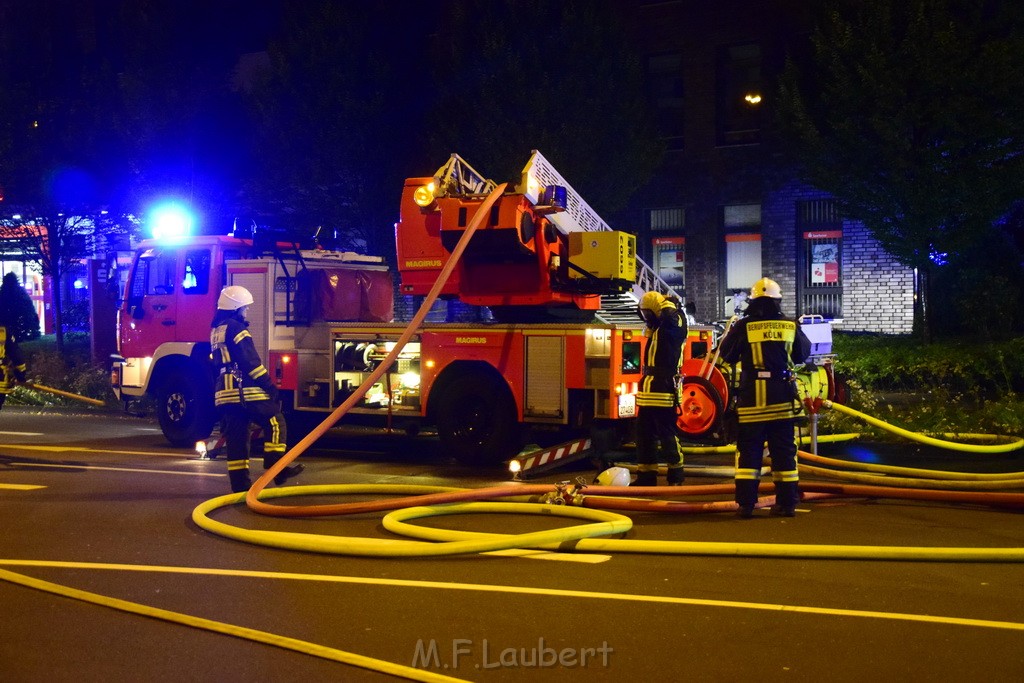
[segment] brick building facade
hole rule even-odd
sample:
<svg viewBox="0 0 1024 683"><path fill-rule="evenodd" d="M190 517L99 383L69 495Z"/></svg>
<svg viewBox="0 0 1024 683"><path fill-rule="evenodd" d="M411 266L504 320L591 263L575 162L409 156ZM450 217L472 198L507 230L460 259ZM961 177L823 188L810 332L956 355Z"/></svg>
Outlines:
<svg viewBox="0 0 1024 683"><path fill-rule="evenodd" d="M667 150L657 175L637 195L630 210L615 219L616 226L636 232L640 254L696 306L698 319L717 320L732 314L734 298L764 274L778 281L784 292L784 311L789 315L817 314L836 321L837 329L909 335L913 324L915 279L913 270L901 265L873 239L863 225L842 218L827 194L799 182L785 163L779 138L773 127L775 82L788 57L805 54L813 13L822 0L766 0L757 4L740 0L657 0L622 2L624 25L633 33L645 67L649 93Z"/></svg>

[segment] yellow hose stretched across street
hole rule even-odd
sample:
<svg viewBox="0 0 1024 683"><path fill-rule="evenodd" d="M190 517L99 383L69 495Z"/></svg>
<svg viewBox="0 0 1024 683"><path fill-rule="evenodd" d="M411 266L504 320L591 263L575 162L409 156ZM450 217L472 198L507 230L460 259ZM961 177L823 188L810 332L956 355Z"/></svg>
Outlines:
<svg viewBox="0 0 1024 683"><path fill-rule="evenodd" d="M1009 481L1024 480L1024 472L1004 473L965 473L940 470L891 466L836 459L801 451L799 455L801 463L808 461L838 467L879 473L914 476L924 479L979 481L993 480L998 481Z"/></svg>
<svg viewBox="0 0 1024 683"><path fill-rule="evenodd" d="M1008 439L1007 443L988 445L963 443L940 439L901 428L874 417L841 404L826 400L825 406L856 418L882 429L916 442L947 449L977 453L1004 453L1013 451L1024 447L1024 438L1016 437L999 437L992 435L960 435L987 440L1002 438Z"/></svg>

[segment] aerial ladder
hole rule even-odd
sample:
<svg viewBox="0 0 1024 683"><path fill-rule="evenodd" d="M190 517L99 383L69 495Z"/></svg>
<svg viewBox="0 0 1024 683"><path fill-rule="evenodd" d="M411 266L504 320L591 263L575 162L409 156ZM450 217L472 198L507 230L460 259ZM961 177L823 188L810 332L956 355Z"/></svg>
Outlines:
<svg viewBox="0 0 1024 683"><path fill-rule="evenodd" d="M654 290L674 296L671 286L636 254L635 236L611 229L540 152L535 150L523 169L519 185L492 210L493 215L471 244L443 294L457 297L466 303L489 306L500 320L538 322L548 313L563 320L576 314L581 321L589 317L606 323L636 321L636 305L644 292ZM453 154L431 179L409 179L421 184L414 197L418 209L445 204L433 226L427 220L424 234L399 233L398 246L404 293L422 294L446 260L446 251L457 239L475 205L497 186L457 154Z"/></svg>

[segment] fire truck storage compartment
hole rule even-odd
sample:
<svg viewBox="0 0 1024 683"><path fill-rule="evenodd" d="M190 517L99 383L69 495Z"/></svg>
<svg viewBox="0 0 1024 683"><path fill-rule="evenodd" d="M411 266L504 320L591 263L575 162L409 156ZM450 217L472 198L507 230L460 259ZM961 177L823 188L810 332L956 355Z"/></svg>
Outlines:
<svg viewBox="0 0 1024 683"><path fill-rule="evenodd" d="M335 337L333 343L333 379L330 387L333 392L332 406L338 406L351 395L390 352L398 335L367 334L363 335L343 334ZM387 410L395 412L419 415L421 406L420 395L420 365L421 345L418 337L414 337L406 345L390 369L368 390L363 398L353 409L361 412Z"/></svg>
<svg viewBox="0 0 1024 683"><path fill-rule="evenodd" d="M526 383L524 416L540 420L552 419L561 422L565 415L566 390L565 383L565 336L527 335L525 339L526 343Z"/></svg>
<svg viewBox="0 0 1024 683"><path fill-rule="evenodd" d="M607 415L609 411L611 372L611 351L613 330L605 328L587 328L584 345L584 379L586 388L595 390L596 413L600 415Z"/></svg>
<svg viewBox="0 0 1024 683"><path fill-rule="evenodd" d="M330 360L326 354L320 351L304 350L299 349L297 353L298 357L298 372L297 389L295 399L297 408L329 408L331 399L331 373Z"/></svg>
<svg viewBox="0 0 1024 683"><path fill-rule="evenodd" d="M238 285L246 288L253 295L254 303L248 307L246 318L249 323L248 329L256 349L262 359L267 359L269 350L268 327L270 301L267 296L269 285L268 274L265 265L261 264L256 268L250 267L233 273L229 263L228 278L228 285ZM241 264L248 265L252 262L242 261Z"/></svg>

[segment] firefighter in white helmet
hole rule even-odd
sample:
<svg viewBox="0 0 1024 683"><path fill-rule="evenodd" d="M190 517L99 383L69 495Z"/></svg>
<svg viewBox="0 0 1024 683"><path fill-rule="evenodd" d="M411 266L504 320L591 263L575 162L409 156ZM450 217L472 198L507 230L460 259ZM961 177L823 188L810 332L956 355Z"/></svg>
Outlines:
<svg viewBox="0 0 1024 683"><path fill-rule="evenodd" d="M647 342L643 356L643 377L636 398L638 410L637 441L638 474L635 482L636 486L655 486L658 482L659 451L668 464L668 485L681 485L684 480L683 458L676 425L678 414L678 396L676 386L676 378L679 372L681 352L687 333L686 321L680 315L676 302L656 291L650 291L643 296L639 305L639 312L647 327Z"/></svg>
<svg viewBox="0 0 1024 683"><path fill-rule="evenodd" d="M222 417L222 427L226 442L228 472L232 491L237 492L247 491L251 485L248 464L250 446L249 425L254 422L264 431L264 468L271 468L286 451L286 424L278 400L278 392L254 345L245 316L248 307L254 301L251 293L244 287L233 285L223 289L218 300L216 313L212 322L211 339L212 359L217 372L215 387L215 403ZM274 478L279 486L301 471L304 466L296 464L286 468Z"/></svg>
<svg viewBox="0 0 1024 683"><path fill-rule="evenodd" d="M735 492L739 518L750 518L756 503L765 442L770 454L776 501L771 510L772 515L792 517L799 498L798 484L796 419L801 411L792 374L795 364L803 363L810 353L810 343L796 322L785 318L781 310L782 291L776 281L762 277L752 286L745 316L732 325L720 344L721 359L729 363L742 362L737 404L738 428Z"/></svg>

